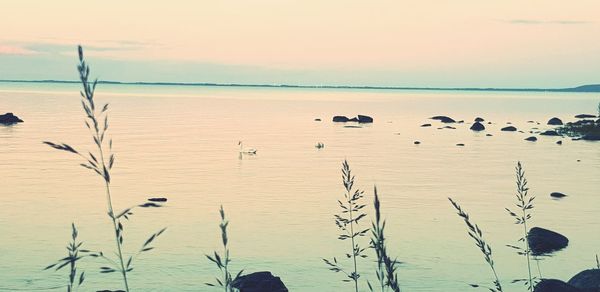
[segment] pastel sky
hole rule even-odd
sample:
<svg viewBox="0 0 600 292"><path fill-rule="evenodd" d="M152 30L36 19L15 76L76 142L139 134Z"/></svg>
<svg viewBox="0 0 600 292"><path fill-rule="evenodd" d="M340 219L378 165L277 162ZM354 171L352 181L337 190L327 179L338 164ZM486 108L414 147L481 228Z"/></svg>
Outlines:
<svg viewBox="0 0 600 292"><path fill-rule="evenodd" d="M415 1L395 0L193 0L148 1L128 0L81 1L77 0L4 0L0 6L0 79L75 79L76 45L81 43L96 75L102 80L288 84L308 84L457 87L566 87L600 82L600 0L491 0L419 0Z"/></svg>

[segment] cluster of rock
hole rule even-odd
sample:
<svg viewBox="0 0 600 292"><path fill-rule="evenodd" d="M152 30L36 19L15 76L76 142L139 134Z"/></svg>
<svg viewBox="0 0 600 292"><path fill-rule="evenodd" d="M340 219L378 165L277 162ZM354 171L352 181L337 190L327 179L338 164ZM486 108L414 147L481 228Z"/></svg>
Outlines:
<svg viewBox="0 0 600 292"><path fill-rule="evenodd" d="M357 117L349 118L345 116L334 116L332 120L334 121L332 122L349 122L368 123L373 123L373 118L369 116L363 115L358 115Z"/></svg>
<svg viewBox="0 0 600 292"><path fill-rule="evenodd" d="M574 276L567 282L555 279L542 279L536 286L534 290L536 292L600 292L600 269L588 269L579 273Z"/></svg>
<svg viewBox="0 0 600 292"><path fill-rule="evenodd" d="M0 116L0 124L9 125L10 125L23 122L23 121L12 113L9 112Z"/></svg>

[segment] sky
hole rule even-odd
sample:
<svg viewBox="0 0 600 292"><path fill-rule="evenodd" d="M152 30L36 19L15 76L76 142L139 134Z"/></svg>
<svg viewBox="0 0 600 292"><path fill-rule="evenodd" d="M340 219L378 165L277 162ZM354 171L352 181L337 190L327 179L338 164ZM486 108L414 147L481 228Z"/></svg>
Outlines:
<svg viewBox="0 0 600 292"><path fill-rule="evenodd" d="M600 83L600 1L594 0L420 0L416 1L396 0L190 0L150 1L126 0L81 1L61 0L3 0L0 7L0 79L47 79L76 80L76 45L82 44L94 75L102 80L268 84L441 87L523 87L556 88Z"/></svg>

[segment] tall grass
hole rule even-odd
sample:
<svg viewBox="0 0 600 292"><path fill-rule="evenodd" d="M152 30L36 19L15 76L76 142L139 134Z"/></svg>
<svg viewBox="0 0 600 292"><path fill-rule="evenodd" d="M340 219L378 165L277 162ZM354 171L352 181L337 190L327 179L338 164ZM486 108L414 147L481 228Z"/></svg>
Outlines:
<svg viewBox="0 0 600 292"><path fill-rule="evenodd" d="M69 265L69 274L67 288L67 292L75 292L83 283L85 279L85 272L83 271L78 275L77 262L87 256L91 256L95 255L88 250L81 249L83 243L77 240L78 234L77 228L73 222L71 227L72 231L71 242L67 246L68 253L67 257L65 257L46 267L44 270L54 269L57 271Z"/></svg>
<svg viewBox="0 0 600 292"><path fill-rule="evenodd" d="M107 206L107 212L113 227L116 246L117 261L113 261L100 252L99 256L108 261L110 266L101 267L101 273L110 273L117 272L121 274L125 291L129 292L128 272L133 270L133 260L140 254L155 249L150 244L164 232L164 228L149 237L137 253L128 257L123 253L124 235L123 219L127 220L133 214L132 210L136 207L147 208L162 207L167 198L152 198L142 204L128 208L116 214L113 207L113 201L111 191L111 171L115 162L115 155L112 151L113 140L107 134L109 125L108 120L108 103L98 107L94 99L97 80L90 81L90 68L84 58L82 46L78 46L79 65L77 67L82 88L80 92L81 98L81 104L85 114L85 125L89 130L96 148L94 151L80 152L66 143L56 143L45 141L44 143L56 149L77 155L83 159L81 166L92 171L100 177L104 184Z"/></svg>
<svg viewBox="0 0 600 292"><path fill-rule="evenodd" d="M359 292L358 283L360 276L358 269L357 259L367 257L364 253L365 249L358 244L358 239L364 236L368 233L369 229L360 229L358 225L360 220L367 215L361 211L366 205L362 204L361 200L364 196L364 192L358 189L353 188L354 182L354 178L348 163L345 159L342 165L342 178L345 191L343 200L338 200L339 206L341 210L339 214L334 215L336 225L341 233L337 239L344 241L349 240L351 247L350 252L345 254L345 257L352 260L352 267L350 271L343 268L338 262L336 256L332 260L322 259L331 271L344 273L347 278L342 281L346 282L354 282L355 292Z"/></svg>
<svg viewBox="0 0 600 292"><path fill-rule="evenodd" d="M221 220L220 226L223 249L222 255L215 251L214 251L213 255L206 255L207 259L216 264L219 269L223 274L221 280L217 277L214 283L204 283L207 285L213 287L220 287L226 292L233 292L234 290L232 286L233 282L239 278L243 272L243 269L237 273L233 278L229 268L229 263L231 262L230 253L228 244L229 242L227 232L227 228L229 223L226 218L223 206L221 206L219 211Z"/></svg>
<svg viewBox="0 0 600 292"><path fill-rule="evenodd" d="M371 231L371 247L375 250L377 258L377 267L376 274L381 291L385 292L387 287L395 292L400 292L399 282L397 272L399 263L396 259L392 259L389 255L387 251L386 243L384 234L386 223L382 218L380 209L381 205L376 186L374 188L374 200L375 220L372 224ZM374 291L374 289L369 281L368 283L367 281L370 291Z"/></svg>
<svg viewBox="0 0 600 292"><path fill-rule="evenodd" d="M452 199L448 198L452 205L456 210L458 215L463 219L467 227L468 231L468 235L474 240L476 245L482 253L494 276L494 282L493 280L494 287L484 287L491 291L498 292L503 292L502 287L495 268L494 261L492 255L492 250L489 244L486 242L482 232L478 225L472 222L468 214L461 208L459 204ZM473 287L480 287L480 285L476 284L469 284Z"/></svg>
<svg viewBox="0 0 600 292"><path fill-rule="evenodd" d="M506 209L510 216L515 219L515 224L522 225L523 227L523 236L517 240L523 243L523 247L512 245L507 245L510 247L516 249L519 255L525 256L527 263L528 275L528 279L525 279L526 284L531 292L533 291L535 285L531 270L531 250L528 241L528 221L532 218L531 211L534 207L533 202L535 197L530 195L529 192L528 184L521 162L518 162L516 168L516 181L517 189L516 198L517 202L515 204L518 209L511 211L511 209L507 208Z"/></svg>

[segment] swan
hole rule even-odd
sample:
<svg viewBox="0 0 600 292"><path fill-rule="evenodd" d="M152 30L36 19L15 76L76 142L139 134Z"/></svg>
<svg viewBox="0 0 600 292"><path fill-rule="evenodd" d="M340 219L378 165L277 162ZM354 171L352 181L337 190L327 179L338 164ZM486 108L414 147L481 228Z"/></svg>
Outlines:
<svg viewBox="0 0 600 292"><path fill-rule="evenodd" d="M245 149L244 150L242 141L239 141L238 144L240 147L240 153L247 154L256 154L257 150L253 148L247 148Z"/></svg>

